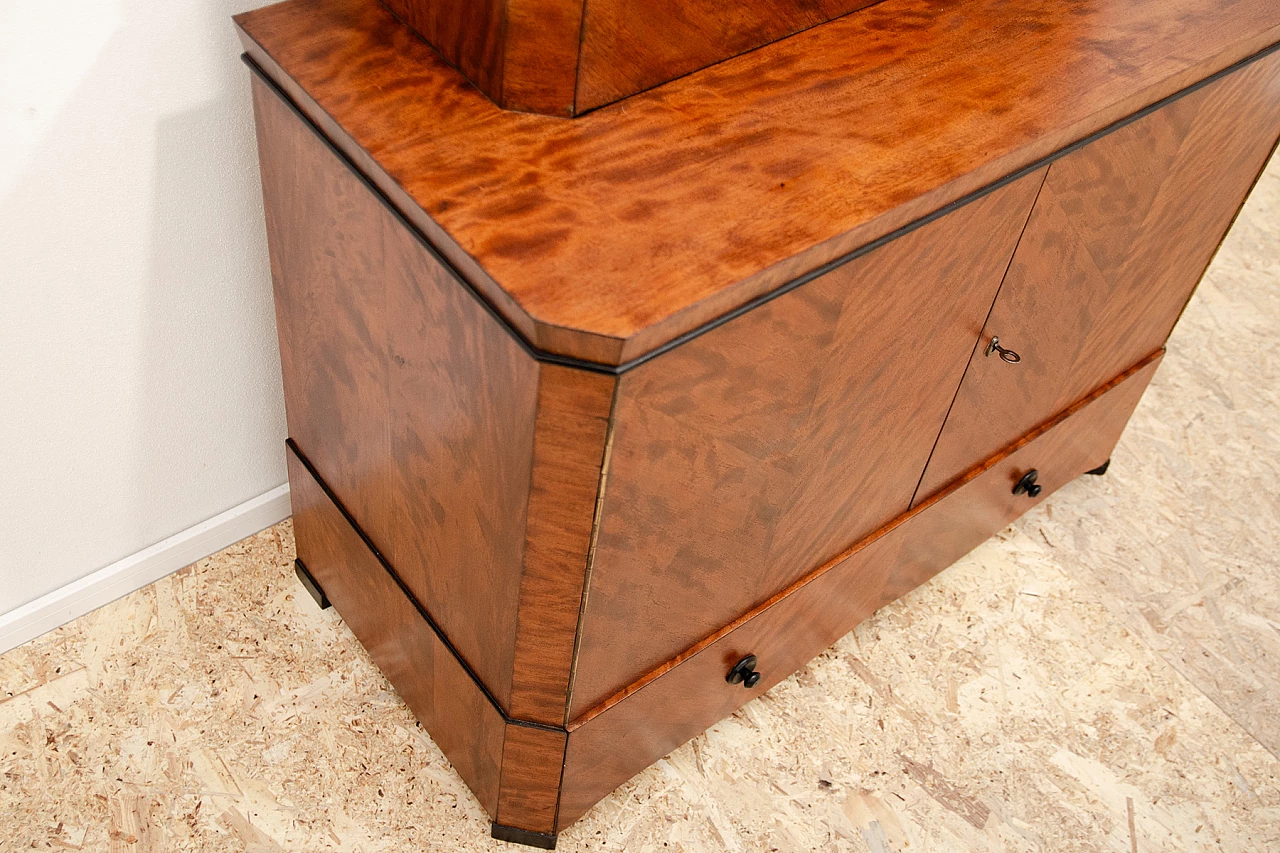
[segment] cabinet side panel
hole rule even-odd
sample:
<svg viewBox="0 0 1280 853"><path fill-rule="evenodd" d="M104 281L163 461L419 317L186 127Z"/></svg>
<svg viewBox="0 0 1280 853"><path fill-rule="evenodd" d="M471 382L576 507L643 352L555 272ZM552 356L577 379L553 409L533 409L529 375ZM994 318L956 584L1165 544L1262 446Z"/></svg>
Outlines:
<svg viewBox="0 0 1280 853"><path fill-rule="evenodd" d="M531 466L538 369L537 363L349 167L259 79L254 88L290 435L500 704L509 699Z"/></svg>
<svg viewBox="0 0 1280 853"><path fill-rule="evenodd" d="M615 404L613 442L574 683L572 717L765 600L906 510L1044 175L1040 171L1020 179L787 293L623 375Z"/></svg>
<svg viewBox="0 0 1280 853"><path fill-rule="evenodd" d="M458 663L293 452L287 456L298 555L362 645L421 722L490 815L497 815L504 724L502 717Z"/></svg>
<svg viewBox="0 0 1280 853"><path fill-rule="evenodd" d="M971 473L963 485L904 516L839 563L786 591L741 621L659 670L633 691L613 699L570 726L558 827L567 827L616 786L788 676L879 608L930 579L1056 490L1108 457L1158 364L1158 355L1111 383L1050 426L1024 438ZM726 673L747 654L756 655L761 681L752 691L725 682ZM1035 499L1012 494L1012 485L1032 467L1040 471L1044 491Z"/></svg>
<svg viewBox="0 0 1280 853"><path fill-rule="evenodd" d="M555 365L543 365L540 381L523 575L521 585L510 714L515 718L552 725L565 723L570 675L614 389L616 378Z"/></svg>
<svg viewBox="0 0 1280 853"><path fill-rule="evenodd" d="M1051 417L1151 351L1163 345L1280 137L1280 54L1273 54L1098 140L1053 164L1029 225L984 331L984 341L996 336L1023 359L1015 366L977 350L921 486L919 498L930 495L989 453Z"/></svg>
<svg viewBox="0 0 1280 853"><path fill-rule="evenodd" d="M381 0L396 16L430 44L451 64L492 99L498 100L501 93L503 70L503 0Z"/></svg>
<svg viewBox="0 0 1280 853"><path fill-rule="evenodd" d="M387 505L389 469L385 289L380 272L381 256L378 223L368 220L364 188L317 155L316 143L301 132L296 119L260 81L254 80L253 93L265 212L289 434L305 451L330 487L357 518L375 518ZM339 227L350 244L369 247L336 258L328 242Z"/></svg>
<svg viewBox="0 0 1280 853"><path fill-rule="evenodd" d="M584 111L612 102L853 11L872 5L880 0L739 0L730 4L713 0L587 0L578 85L577 110Z"/></svg>

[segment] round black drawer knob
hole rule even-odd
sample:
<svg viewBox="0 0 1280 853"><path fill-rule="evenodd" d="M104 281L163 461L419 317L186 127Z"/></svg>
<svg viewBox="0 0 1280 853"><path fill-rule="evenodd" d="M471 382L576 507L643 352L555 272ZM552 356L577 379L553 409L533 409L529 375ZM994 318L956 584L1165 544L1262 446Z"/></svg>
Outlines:
<svg viewBox="0 0 1280 853"><path fill-rule="evenodd" d="M755 687L761 679L761 674L754 670L758 660L755 655L748 655L736 663L726 676L726 681L730 684L741 684L748 689Z"/></svg>
<svg viewBox="0 0 1280 853"><path fill-rule="evenodd" d="M1032 469L1023 476L1013 488L1013 494L1018 495L1025 494L1033 499L1039 496L1042 491L1042 486L1037 484L1038 476L1038 470Z"/></svg>

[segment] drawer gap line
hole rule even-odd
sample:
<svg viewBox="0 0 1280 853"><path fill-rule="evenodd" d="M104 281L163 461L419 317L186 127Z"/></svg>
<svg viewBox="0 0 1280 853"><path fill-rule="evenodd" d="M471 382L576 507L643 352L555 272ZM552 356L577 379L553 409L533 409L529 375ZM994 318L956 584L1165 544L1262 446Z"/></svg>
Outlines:
<svg viewBox="0 0 1280 853"><path fill-rule="evenodd" d="M501 717L506 724L555 732L566 732L565 727L514 718L505 711L417 598L401 579L381 552L371 540L290 437L286 442L287 447L304 467L351 528L413 606L435 635L459 664L463 670Z"/></svg>

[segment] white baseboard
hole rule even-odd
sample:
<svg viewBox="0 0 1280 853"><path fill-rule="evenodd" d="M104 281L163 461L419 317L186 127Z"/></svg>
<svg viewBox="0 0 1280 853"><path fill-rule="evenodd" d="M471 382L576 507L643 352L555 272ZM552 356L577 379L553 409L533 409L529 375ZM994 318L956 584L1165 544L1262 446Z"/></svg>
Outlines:
<svg viewBox="0 0 1280 853"><path fill-rule="evenodd" d="M291 513L289 486L285 484L233 508L0 616L0 654L5 652L218 551L289 517Z"/></svg>

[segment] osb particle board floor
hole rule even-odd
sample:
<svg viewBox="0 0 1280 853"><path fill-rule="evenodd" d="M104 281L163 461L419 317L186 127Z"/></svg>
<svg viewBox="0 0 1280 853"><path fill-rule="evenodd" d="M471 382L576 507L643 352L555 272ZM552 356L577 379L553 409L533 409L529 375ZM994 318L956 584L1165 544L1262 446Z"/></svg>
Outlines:
<svg viewBox="0 0 1280 853"><path fill-rule="evenodd" d="M1083 478L928 585L870 619L809 667L628 783L561 836L561 850L694 851L1280 851L1280 334L1280 165L1267 173L1171 342L1170 354L1103 478ZM0 658L0 849L311 851L515 850L487 838L488 822L477 804L332 611L320 612L291 576L292 531L287 521Z"/></svg>

